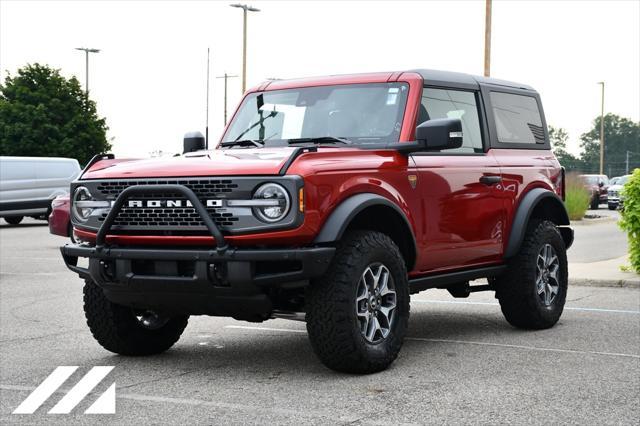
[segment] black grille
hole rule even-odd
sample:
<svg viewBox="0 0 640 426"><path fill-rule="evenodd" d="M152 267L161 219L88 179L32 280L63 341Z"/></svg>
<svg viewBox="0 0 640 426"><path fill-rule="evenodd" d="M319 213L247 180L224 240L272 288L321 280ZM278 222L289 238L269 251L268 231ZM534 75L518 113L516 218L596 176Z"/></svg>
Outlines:
<svg viewBox="0 0 640 426"><path fill-rule="evenodd" d="M191 207L123 207L118 214L113 224L114 230L121 229L146 229L153 228L158 229L205 230L206 228L198 213ZM181 180L159 179L147 180L115 181L100 182L95 188L102 198L115 199L127 187L138 185L163 185L170 184L183 185L189 188L203 201L208 198L228 198L238 185L231 180L215 179L197 179ZM232 226L239 220L230 209L219 207L208 207L207 211L218 226L224 229ZM167 193L153 193L137 195L131 199L142 200L146 199L161 200L179 200L186 202L185 197L178 193L165 192ZM104 213L98 220L102 223L108 214Z"/></svg>
<svg viewBox="0 0 640 426"><path fill-rule="evenodd" d="M192 208L128 208L126 207L121 209L113 225L119 227L159 227L182 228L206 228L198 213ZM231 226L239 220L230 212L226 212L222 209L208 208L207 210L218 226L225 227ZM103 214L99 220L103 222L107 214Z"/></svg>
<svg viewBox="0 0 640 426"><path fill-rule="evenodd" d="M106 181L99 184L96 189L105 198L110 199L114 199L125 189L130 186L137 185L159 185L174 184L183 185L191 189L199 198L217 196L230 193L239 186L231 180L213 179L169 180L164 179L158 180L145 180L123 181ZM158 198L159 194L152 194L146 198ZM135 197L139 199L145 197Z"/></svg>

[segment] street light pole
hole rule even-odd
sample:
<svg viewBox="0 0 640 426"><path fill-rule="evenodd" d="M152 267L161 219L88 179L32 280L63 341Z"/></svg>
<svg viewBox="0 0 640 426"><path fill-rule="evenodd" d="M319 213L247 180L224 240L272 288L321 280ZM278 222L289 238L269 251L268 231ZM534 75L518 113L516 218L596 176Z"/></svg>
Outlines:
<svg viewBox="0 0 640 426"><path fill-rule="evenodd" d="M224 124L226 127L227 121L227 82L229 78L234 78L239 76L235 75L229 75L225 72L226 73L222 76L215 77L218 79L223 78L224 80Z"/></svg>
<svg viewBox="0 0 640 426"><path fill-rule="evenodd" d="M85 93L88 98L89 76L89 53L96 53L100 52L100 49L88 48L76 48L76 50L83 51L85 52L85 69L86 67L85 73L86 71L85 80Z"/></svg>
<svg viewBox="0 0 640 426"><path fill-rule="evenodd" d="M492 4L492 0L486 0L485 19L485 41L484 64L484 76L489 78L490 74L490 69L491 47L491 26Z"/></svg>
<svg viewBox="0 0 640 426"><path fill-rule="evenodd" d="M601 111L600 134L600 161L599 174L604 174L604 142L605 144L604 137L604 90L605 84L603 80L602 82L598 82L601 86Z"/></svg>
<svg viewBox="0 0 640 426"><path fill-rule="evenodd" d="M230 4L231 7L239 8L243 9L243 52L242 75L242 93L244 93L246 89L246 65L247 43L247 12L258 12L261 10L254 7L249 6L245 4Z"/></svg>

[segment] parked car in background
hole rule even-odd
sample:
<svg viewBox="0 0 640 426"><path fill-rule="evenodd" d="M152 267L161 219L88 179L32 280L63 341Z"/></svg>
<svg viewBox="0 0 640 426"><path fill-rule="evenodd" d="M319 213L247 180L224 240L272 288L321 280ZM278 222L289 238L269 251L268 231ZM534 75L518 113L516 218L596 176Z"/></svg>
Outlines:
<svg viewBox="0 0 640 426"><path fill-rule="evenodd" d="M609 210L615 210L623 205L623 197L621 191L631 175L624 175L626 176L617 177L615 181L612 179L611 183L608 189L608 199L607 201Z"/></svg>
<svg viewBox="0 0 640 426"><path fill-rule="evenodd" d="M59 195L68 194L70 183L79 175L80 167L78 160L67 158L29 157L14 157L2 156L0 160L0 215L8 224L15 225L20 223L25 216L41 219L46 219L50 212L52 200Z"/></svg>
<svg viewBox="0 0 640 426"><path fill-rule="evenodd" d="M70 198L69 194L57 196L51 203L51 213L48 218L49 229L51 234L72 238L70 239L75 242L73 235L73 228L70 221Z"/></svg>
<svg viewBox="0 0 640 426"><path fill-rule="evenodd" d="M585 187L590 192L590 209L598 209L600 203L607 203L608 193L607 194L609 181L606 175L587 174L583 175L580 175Z"/></svg>

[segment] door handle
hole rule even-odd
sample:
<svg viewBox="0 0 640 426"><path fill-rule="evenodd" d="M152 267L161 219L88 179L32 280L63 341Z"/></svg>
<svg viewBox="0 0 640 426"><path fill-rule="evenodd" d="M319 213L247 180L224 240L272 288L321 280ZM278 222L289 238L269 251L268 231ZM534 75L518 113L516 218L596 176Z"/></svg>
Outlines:
<svg viewBox="0 0 640 426"><path fill-rule="evenodd" d="M485 185L486 185L490 186L501 182L502 180L501 176L499 175L483 175L483 176L479 178L479 182Z"/></svg>

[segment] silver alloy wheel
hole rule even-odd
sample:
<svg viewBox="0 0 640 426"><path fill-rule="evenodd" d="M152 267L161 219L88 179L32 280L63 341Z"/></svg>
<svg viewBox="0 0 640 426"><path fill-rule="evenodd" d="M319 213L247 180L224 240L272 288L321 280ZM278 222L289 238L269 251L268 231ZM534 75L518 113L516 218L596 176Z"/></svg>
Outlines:
<svg viewBox="0 0 640 426"><path fill-rule="evenodd" d="M367 266L358 283L356 298L356 313L362 335L369 343L377 343L385 339L389 334L395 318L396 304L396 295L394 282L389 270L386 266L381 263L374 263Z"/></svg>
<svg viewBox="0 0 640 426"><path fill-rule="evenodd" d="M545 306L550 306L557 296L559 289L559 279L560 262L554 248L549 244L545 244L541 249L537 257L536 287L538 296Z"/></svg>
<svg viewBox="0 0 640 426"><path fill-rule="evenodd" d="M162 327L169 321L169 317L162 316L150 310L135 313L138 322L142 327L150 330L154 330L158 329Z"/></svg>

